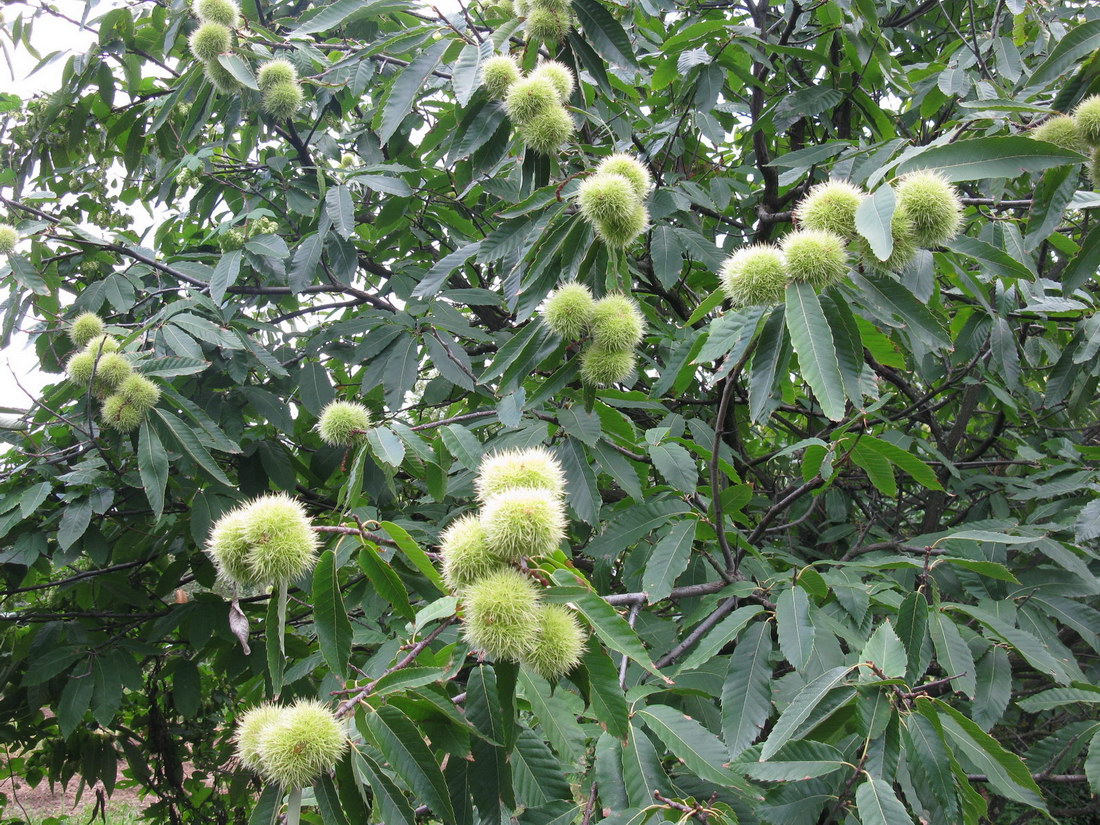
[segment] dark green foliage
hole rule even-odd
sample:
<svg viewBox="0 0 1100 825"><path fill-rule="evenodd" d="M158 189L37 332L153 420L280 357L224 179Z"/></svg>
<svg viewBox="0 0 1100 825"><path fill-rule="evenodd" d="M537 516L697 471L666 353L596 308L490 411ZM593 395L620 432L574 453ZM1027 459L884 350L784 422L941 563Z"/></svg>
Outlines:
<svg viewBox="0 0 1100 825"><path fill-rule="evenodd" d="M1086 3L788 3L540 2L556 24L495 3L442 18L397 2L244 2L239 25L195 60L187 42L197 23L183 3L90 4L93 46L70 60L54 93L32 101L1 94L0 227L13 226L4 246L2 345L27 329L51 381L33 408L6 420L0 487L0 766L26 785L79 779L114 793L120 761L155 823L272 823L300 798L261 781L233 758L235 725L251 707L318 700L340 720L310 791L302 822L584 825L659 822L898 825L1097 821L1100 781L1099 426L1099 202L1074 143L1041 141L1036 126L1099 92L1100 19ZM462 536L467 566L439 573L441 532L479 510L476 472L487 454L543 446L562 467L567 524L544 524L537 550L485 548L479 534ZM241 503L278 493L304 506L319 553L266 583L242 568L221 581L205 548L212 526ZM730 306L718 275L732 252L821 228L798 202L830 178L860 188L835 226L849 246L826 267L800 259L797 281ZM533 96L569 119L537 140L509 120L501 88L482 89L485 63L506 53L526 72L559 60L578 81L563 105L553 83ZM635 156L651 175L631 177L617 234L577 213L578 193L606 157ZM478 624L482 658L470 649L468 586L490 574L532 588L510 619L526 641ZM958 190L963 210L956 237L954 203L917 227L902 182L927 169ZM148 396L142 415L102 427L103 368L114 360ZM50 7L11 5L1 29L8 53L57 49L34 25ZM68 335L81 315L95 313L110 331L95 373ZM317 421L334 401L363 405L335 436ZM501 594L478 591L474 623L501 615ZM551 291L572 283L582 311L544 304ZM522 535L540 526L517 493L511 524ZM0 821L22 817L0 773ZM295 91L273 101L271 81L290 78ZM531 652L555 631L569 646Z"/></svg>

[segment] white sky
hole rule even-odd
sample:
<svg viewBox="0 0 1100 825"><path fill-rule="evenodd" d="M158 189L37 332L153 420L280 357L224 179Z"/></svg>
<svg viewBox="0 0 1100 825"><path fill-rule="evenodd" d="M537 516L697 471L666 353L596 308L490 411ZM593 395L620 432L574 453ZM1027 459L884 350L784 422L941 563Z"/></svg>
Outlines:
<svg viewBox="0 0 1100 825"><path fill-rule="evenodd" d="M45 374L39 369L37 357L27 335L21 332L15 334L11 345L2 351L0 358L0 406L26 409L30 405L30 401L14 380L12 373L17 375L20 384L30 392L37 395L46 384L56 381L58 377ZM14 71L14 78L7 61L0 61L0 88L18 95L25 100L40 92L54 91L60 84L66 59L57 59L36 73L31 74L38 61L22 47L12 52L10 42L6 42L10 64ZM82 52L90 46L95 36L68 22L43 14L34 22L31 40L42 55L59 48ZM85 9L85 0L53 0L52 6L67 16L79 20ZM3 6L2 11L6 26L28 7L21 4Z"/></svg>

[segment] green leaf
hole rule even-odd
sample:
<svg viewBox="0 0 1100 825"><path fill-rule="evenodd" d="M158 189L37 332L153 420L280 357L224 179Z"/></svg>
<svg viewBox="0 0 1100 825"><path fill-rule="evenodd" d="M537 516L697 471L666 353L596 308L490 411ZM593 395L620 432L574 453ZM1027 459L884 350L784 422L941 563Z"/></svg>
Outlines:
<svg viewBox="0 0 1100 825"><path fill-rule="evenodd" d="M499 811L502 802L510 807L514 807L513 775L508 757L515 725L511 707L503 708L494 670L486 665L473 670L467 683L466 715L483 736L471 743L474 760L479 767L478 782L473 785L474 800L481 812Z"/></svg>
<svg viewBox="0 0 1100 825"><path fill-rule="evenodd" d="M773 648L771 622L761 621L750 626L738 643L729 661L721 696L721 717L723 735L730 758L736 758L753 743L770 715L772 670L770 659Z"/></svg>
<svg viewBox="0 0 1100 825"><path fill-rule="evenodd" d="M982 240L965 235L961 235L945 244L946 248L979 262L984 270L1000 277L1030 281L1034 279L1034 275L1027 265L1013 257L1006 252Z"/></svg>
<svg viewBox="0 0 1100 825"><path fill-rule="evenodd" d="M220 256L212 274L210 282L210 296L215 304L220 304L225 296L227 289L235 284L239 275L242 256L242 252L238 250L232 250ZM223 56L223 60L227 57Z"/></svg>
<svg viewBox="0 0 1100 825"><path fill-rule="evenodd" d="M374 710L368 710L362 718L364 728L363 732L384 755L393 770L434 814L445 821L454 821L454 812L443 776L438 764L425 743L423 736L403 712L391 705L384 705Z"/></svg>
<svg viewBox="0 0 1100 825"><path fill-rule="evenodd" d="M694 650L681 664L677 672L683 673L700 667L714 657L727 644L737 637L743 628L757 615L764 611L760 605L746 605L735 610L709 631L699 642Z"/></svg>
<svg viewBox="0 0 1100 825"><path fill-rule="evenodd" d="M467 106L480 80L480 73L482 62L492 56L493 50L492 40L487 39L479 43L469 43L463 48L453 66L452 71L452 84L457 102L462 106Z"/></svg>
<svg viewBox="0 0 1100 825"><path fill-rule="evenodd" d="M192 660L180 657L173 672L172 687L172 702L177 711L185 718L194 718L199 711L202 697L201 678L198 669Z"/></svg>
<svg viewBox="0 0 1100 825"><path fill-rule="evenodd" d="M435 69L450 43L449 39L441 39L430 46L417 56L395 79L386 96L383 104L380 125L377 131L379 142L383 145L387 143L410 112L419 91L428 77Z"/></svg>
<svg viewBox="0 0 1100 825"><path fill-rule="evenodd" d="M660 759L651 741L641 729L638 722L630 721L626 745L622 750L622 766L628 800L631 806L644 808L653 805L656 791L668 792L668 778L661 766Z"/></svg>
<svg viewBox="0 0 1100 825"><path fill-rule="evenodd" d="M766 760L775 755L791 738L829 692L843 681L849 672L848 667L835 667L823 673L805 685L794 697L776 722L770 734L763 744L761 752L761 759Z"/></svg>
<svg viewBox="0 0 1100 825"><path fill-rule="evenodd" d="M1003 748L998 742L982 730L971 720L940 700L920 699L917 707L926 715L935 712L946 736L975 768L988 777L990 787L1001 795L1043 811L1047 810L1039 788L1032 777L1030 770L1019 757Z"/></svg>
<svg viewBox="0 0 1100 825"><path fill-rule="evenodd" d="M314 623L320 648L325 661L332 672L347 678L352 636L352 629L340 590L336 556L333 550L326 550L320 557L314 571L312 592L314 611Z"/></svg>
<svg viewBox="0 0 1100 825"><path fill-rule="evenodd" d="M697 521L688 517L674 523L670 530L657 542L650 554L642 580L642 587L650 602L664 600L671 592L677 579L685 570L690 559L692 544L696 535Z"/></svg>
<svg viewBox="0 0 1100 825"><path fill-rule="evenodd" d="M570 787L563 774L558 760L540 737L527 727L522 727L512 754L512 773L514 778L517 801L529 807L541 806L556 799L573 799Z"/></svg>
<svg viewBox="0 0 1100 825"><path fill-rule="evenodd" d="M856 807L859 814L861 825L911 825L913 821L889 784L879 778L868 774L866 780L857 787L855 793Z"/></svg>
<svg viewBox="0 0 1100 825"><path fill-rule="evenodd" d="M367 432L367 439L375 456L392 467L400 467L404 459L405 453L405 444L393 431L386 427L375 427Z"/></svg>
<svg viewBox="0 0 1100 825"><path fill-rule="evenodd" d="M435 566L406 530L393 522L383 521L379 525L397 545L400 550L413 565L418 570L435 585L438 590L443 593L450 593Z"/></svg>
<svg viewBox="0 0 1100 825"><path fill-rule="evenodd" d="M939 728L934 721L919 713L905 715L904 735L906 744L907 762L911 776L927 809L938 805L947 822L954 821L960 807L950 766L951 760Z"/></svg>
<svg viewBox="0 0 1100 825"><path fill-rule="evenodd" d="M683 257L677 237L670 227L662 225L654 228L650 248L653 268L659 282L667 289L672 287L678 282L683 265Z"/></svg>
<svg viewBox="0 0 1100 825"><path fill-rule="evenodd" d="M863 303L881 320L889 325L904 329L919 342L923 342L934 349L951 347L952 342L940 323L926 305L918 300L909 289L888 275L852 270L848 276L859 291Z"/></svg>
<svg viewBox="0 0 1100 825"><path fill-rule="evenodd" d="M1089 744L1088 753L1084 763L1084 771L1093 794L1100 794L1100 729L1093 736Z"/></svg>
<svg viewBox="0 0 1100 825"><path fill-rule="evenodd" d="M882 455L921 485L932 490L942 490L943 488L931 467L907 451L888 441L864 434L859 443L866 448Z"/></svg>
<svg viewBox="0 0 1100 825"><path fill-rule="evenodd" d="M1034 713L1059 707L1069 704L1081 703L1092 704L1100 703L1100 690L1095 689L1076 688L1052 688L1037 694L1020 699L1017 703L1020 707L1029 713Z"/></svg>
<svg viewBox="0 0 1100 825"><path fill-rule="evenodd" d="M371 790L375 801L382 815L382 821L392 825L414 825L416 818L414 811L402 791L372 758L356 748L352 752L352 760L358 774L363 777L363 781Z"/></svg>
<svg viewBox="0 0 1100 825"><path fill-rule="evenodd" d="M804 667L812 654L815 638L815 627L809 615L809 600L804 590L796 585L785 590L776 601L776 615L780 649L791 665L797 669Z"/></svg>
<svg viewBox="0 0 1100 825"><path fill-rule="evenodd" d="M791 283L786 290L786 323L794 349L799 358L799 366L803 377L813 390L824 413L830 420L839 421L845 414L845 398L839 365L831 331L824 315L817 295L812 286L804 283Z"/></svg>
<svg viewBox="0 0 1100 825"><path fill-rule="evenodd" d="M627 702L622 688L619 683L619 673L611 659L601 646L590 641L581 659L588 677L589 701L593 717L601 722L607 728L608 732L620 739L626 738L629 731Z"/></svg>
<svg viewBox="0 0 1100 825"><path fill-rule="evenodd" d="M81 673L79 668L75 670L66 681L61 693L57 712L59 727L62 737L67 739L83 720L90 706L93 686L93 679L90 672Z"/></svg>
<svg viewBox="0 0 1100 825"><path fill-rule="evenodd" d="M899 164L895 174L902 175L919 170L930 169L938 171L949 181L965 181L993 178L1016 178L1026 173L1040 171L1055 166L1082 162L1086 159L1079 153L1021 135L969 139L930 148Z"/></svg>
<svg viewBox="0 0 1100 825"><path fill-rule="evenodd" d="M348 825L348 820L341 804L340 799L332 778L329 774L323 773L315 781L313 787L315 800L320 811L324 825Z"/></svg>
<svg viewBox="0 0 1100 825"><path fill-rule="evenodd" d="M981 623L986 630L999 640L1010 645L1030 664L1040 673L1048 675L1063 685L1071 683L1073 677L1067 669L1065 664L1052 654L1049 647L1031 633L1008 624L995 616L983 610L965 605L951 605L952 609L968 614Z"/></svg>
<svg viewBox="0 0 1100 825"><path fill-rule="evenodd" d="M354 236L356 223L353 204L350 192L346 186L342 184L328 188L325 197L325 204L326 212L339 236L347 239Z"/></svg>
<svg viewBox="0 0 1100 825"><path fill-rule="evenodd" d="M90 499L85 496L70 503L64 508L57 533L57 541L62 550L67 550L78 540L83 536L91 522L92 512L92 505Z"/></svg>
<svg viewBox="0 0 1100 825"><path fill-rule="evenodd" d="M194 431L178 417L156 406L151 412L160 418L168 432L182 449L195 463L215 480L229 487L233 486L217 464Z"/></svg>
<svg viewBox="0 0 1100 825"><path fill-rule="evenodd" d="M876 489L888 498L896 498L898 490L893 468L889 460L881 453L870 448L860 439L853 444L849 453L852 462L866 471L868 477Z"/></svg>
<svg viewBox="0 0 1100 825"><path fill-rule="evenodd" d="M1035 69L1028 81L1029 86L1043 87L1057 79L1069 69L1074 67L1081 59L1100 48L1100 20L1094 19L1074 26L1057 39L1054 46L1047 55L1045 60Z"/></svg>
<svg viewBox="0 0 1100 825"><path fill-rule="evenodd" d="M908 662L906 651L890 623L886 621L880 625L864 645L859 658L860 663L873 663L883 675L879 675L868 669L860 673L861 679L875 679L884 678L891 679L904 677Z"/></svg>
<svg viewBox="0 0 1100 825"><path fill-rule="evenodd" d="M687 512L690 508L680 499L664 499L630 507L617 514L605 524L603 532L591 541L585 551L589 555L598 558L613 558L625 549L632 546L673 517Z"/></svg>
<svg viewBox="0 0 1100 825"><path fill-rule="evenodd" d="M992 562L945 556L938 557L933 566L948 564L964 568L970 570L988 578L1019 584L1018 579L1003 565Z"/></svg>
<svg viewBox="0 0 1100 825"><path fill-rule="evenodd" d="M544 593L544 598L551 602L575 604L602 642L611 649L625 655L650 672L661 678L665 678L655 666L636 632L616 610L603 599L587 588L576 586L563 586L547 589Z"/></svg>
<svg viewBox="0 0 1100 825"><path fill-rule="evenodd" d="M977 662L977 687L971 715L977 725L988 732L1002 718L1011 697L1011 669L1007 650L999 646L991 646Z"/></svg>
<svg viewBox="0 0 1100 825"><path fill-rule="evenodd" d="M247 62L238 55L232 54L224 54L217 57L218 62L240 83L247 88L254 90L258 90L256 78Z"/></svg>
<svg viewBox="0 0 1100 825"><path fill-rule="evenodd" d="M730 772L725 766L728 756L727 750L720 740L698 722L666 705L652 704L635 713L675 756L682 761L689 771L703 779L727 787L736 787L747 790L745 783Z"/></svg>
<svg viewBox="0 0 1100 825"><path fill-rule="evenodd" d="M590 43L599 55L612 64L628 70L635 70L639 68L629 39L621 24L608 12L605 6L595 0L573 0L573 6L581 26Z"/></svg>
<svg viewBox="0 0 1100 825"><path fill-rule="evenodd" d="M937 544L950 540L956 541L960 540L1010 545L1031 543L1035 541L1035 537L1017 536L986 530L964 530L951 533L937 540Z"/></svg>
<svg viewBox="0 0 1100 825"><path fill-rule="evenodd" d="M863 199L856 211L855 220L857 232L866 240L875 256L881 261L886 261L892 255L894 245L893 240L892 221L895 209L896 199L893 187L889 185L881 185L874 193Z"/></svg>
<svg viewBox="0 0 1100 825"><path fill-rule="evenodd" d="M761 421L765 413L773 411L772 400L777 375L785 375L786 366L790 359L790 349L786 330L783 307L775 307L768 317L759 336L757 348L753 357L749 378L749 409L750 419L755 422Z"/></svg>
<svg viewBox="0 0 1100 825"><path fill-rule="evenodd" d="M321 10L291 32L289 36L293 38L301 38L307 35L329 31L350 19L372 13L376 14L399 10L408 5L402 0L351 0L337 0L337 2L317 7Z"/></svg>
<svg viewBox="0 0 1100 825"><path fill-rule="evenodd" d="M698 470L694 459L684 447L674 442L664 442L659 444L649 446L649 454L655 467L670 485L680 492L689 495L694 494L698 481Z"/></svg>
<svg viewBox="0 0 1100 825"><path fill-rule="evenodd" d="M139 430L138 451L138 464L143 488L156 520L160 519L163 513L169 465L167 455L156 433L150 426L148 421L143 421Z"/></svg>
<svg viewBox="0 0 1100 825"><path fill-rule="evenodd" d="M309 234L302 240L294 254L289 275L289 281L294 291L301 291L314 280L322 255L327 231Z"/></svg>
<svg viewBox="0 0 1100 825"><path fill-rule="evenodd" d="M283 797L283 790L276 784L266 784L253 809L248 821L249 825L274 825L280 809Z"/></svg>
<svg viewBox="0 0 1100 825"><path fill-rule="evenodd" d="M941 611L934 611L928 626L934 644L941 669L945 671L946 676L955 677L950 684L953 688L972 698L976 692L976 668L972 653L953 621Z"/></svg>
<svg viewBox="0 0 1100 825"><path fill-rule="evenodd" d="M265 651L268 673L271 683L271 694L278 698L284 683L285 658L283 654L283 625L280 621L280 600L274 593L268 601L264 624L265 636Z"/></svg>
<svg viewBox="0 0 1100 825"><path fill-rule="evenodd" d="M380 595L393 605L398 614L407 618L412 618L416 613L409 603L408 592L397 574L378 554L377 550L372 546L368 546L359 551L359 565Z"/></svg>
<svg viewBox="0 0 1100 825"><path fill-rule="evenodd" d="M567 695L559 692L551 693L549 683L522 667L518 677L522 692L538 722L539 729L546 738L551 747L560 755L564 765L572 767L577 765L585 747L585 733L570 706ZM625 730L625 699L621 716ZM590 684L595 688L590 672Z"/></svg>
<svg viewBox="0 0 1100 825"><path fill-rule="evenodd" d="M922 593L914 591L905 598L898 611L897 632L907 652L907 661L906 674L908 682L913 683L922 676L927 664L922 659L928 624L928 605Z"/></svg>

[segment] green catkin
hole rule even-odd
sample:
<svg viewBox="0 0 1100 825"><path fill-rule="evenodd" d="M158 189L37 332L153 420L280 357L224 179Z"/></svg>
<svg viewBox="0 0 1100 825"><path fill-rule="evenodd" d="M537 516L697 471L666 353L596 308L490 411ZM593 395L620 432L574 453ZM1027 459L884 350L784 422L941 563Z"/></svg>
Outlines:
<svg viewBox="0 0 1100 825"><path fill-rule="evenodd" d="M624 295L613 294L605 297L596 302L593 312L591 324L591 335L594 344L606 352L618 352L631 351L640 344L645 333L645 319L636 302Z"/></svg>
<svg viewBox="0 0 1100 825"><path fill-rule="evenodd" d="M571 671L579 664L585 645L585 634L572 611L562 605L550 604L540 607L536 636L531 646L521 657L521 662L546 679L554 681Z"/></svg>
<svg viewBox="0 0 1100 825"><path fill-rule="evenodd" d="M452 591L458 592L482 578L504 566L500 558L489 549L484 528L476 515L467 514L454 521L440 536L440 550L442 565L442 574L445 582Z"/></svg>
<svg viewBox="0 0 1100 825"><path fill-rule="evenodd" d="M1081 134L1076 118L1066 115L1058 115L1048 120L1029 132L1030 137L1034 139L1044 141L1064 149L1084 154L1088 154L1088 146Z"/></svg>
<svg viewBox="0 0 1100 825"><path fill-rule="evenodd" d="M513 569L500 569L472 583L464 593L464 635L473 647L496 660L517 661L529 651L537 639L540 615L538 590L524 575Z"/></svg>
<svg viewBox="0 0 1100 825"><path fill-rule="evenodd" d="M564 495L565 477L561 465L551 452L543 447L500 451L484 458L481 463L475 484L479 499L483 502L500 493L517 488L545 491L557 497Z"/></svg>
<svg viewBox="0 0 1100 825"><path fill-rule="evenodd" d="M18 231L12 226L8 224L0 224L0 255L11 255L20 239Z"/></svg>
<svg viewBox="0 0 1100 825"><path fill-rule="evenodd" d="M219 56L228 52L231 46L231 32L225 25L214 22L208 22L201 25L193 32L189 40L189 46L192 53L197 59L207 63L216 61Z"/></svg>
<svg viewBox="0 0 1100 825"><path fill-rule="evenodd" d="M560 497L544 489L510 488L490 496L483 507L481 519L489 550L504 562L516 562L523 558L550 554L557 550L565 535L566 522Z"/></svg>
<svg viewBox="0 0 1100 825"><path fill-rule="evenodd" d="M290 496L280 493L261 496L246 507L244 525L244 539L249 545L247 563L255 580L276 585L288 584L298 579L312 568L316 560L317 540L311 528L311 522L301 504Z"/></svg>
<svg viewBox="0 0 1100 825"><path fill-rule="evenodd" d="M817 289L824 289L846 277L848 270L848 262L845 244L841 237L831 232L815 230L797 230L784 237L781 247L786 263L788 275L792 281L809 283Z"/></svg>
<svg viewBox="0 0 1100 825"><path fill-rule="evenodd" d="M69 331L70 340L78 347L85 347L93 340L105 334L105 325L97 314L90 312L85 312L75 318Z"/></svg>
<svg viewBox="0 0 1100 825"><path fill-rule="evenodd" d="M234 30L239 24L239 7L230 0L196 0L193 5L193 13L204 23L215 23Z"/></svg>
<svg viewBox="0 0 1100 825"><path fill-rule="evenodd" d="M738 250L725 261L719 272L719 277L724 294L736 307L767 306L783 303L788 279L786 263L782 252L772 244L757 244Z"/></svg>
<svg viewBox="0 0 1100 825"><path fill-rule="evenodd" d="M278 718L264 728L258 738L257 755L261 775L285 789L297 789L311 784L319 776L332 770L348 747L348 738L342 725L325 705L315 700L301 700L282 710Z"/></svg>
<svg viewBox="0 0 1100 825"><path fill-rule="evenodd" d="M955 237L960 229L962 207L956 189L939 173L928 171L923 171L904 176L896 186L897 204L907 214L913 225L915 244L925 248L936 248Z"/></svg>
<svg viewBox="0 0 1100 825"><path fill-rule="evenodd" d="M858 208L866 196L862 189L846 181L836 180L822 183L812 188L805 198L801 200L794 212L795 221L802 228L831 232L848 241L856 240L857 236L855 219Z"/></svg>
<svg viewBox="0 0 1100 825"><path fill-rule="evenodd" d="M633 156L623 153L611 155L600 162L596 169L596 174L616 174L626 178L631 185L637 198L641 200L647 197L652 187L652 178L647 168Z"/></svg>
<svg viewBox="0 0 1100 825"><path fill-rule="evenodd" d="M509 88L505 100L505 108L511 120L517 125L527 123L547 111L559 109L560 105L555 88L547 79L530 77L513 83Z"/></svg>
<svg viewBox="0 0 1100 825"><path fill-rule="evenodd" d="M636 356L633 350L609 351L591 343L582 351L580 359L580 372L582 383L588 386L599 388L619 383L625 383L635 371L636 363Z"/></svg>
<svg viewBox="0 0 1100 825"><path fill-rule="evenodd" d="M548 295L542 315L542 320L553 333L567 340L578 340L587 335L592 321L596 303L588 287L576 282L570 282L559 287Z"/></svg>
<svg viewBox="0 0 1100 825"><path fill-rule="evenodd" d="M489 96L494 99L501 100L505 99L510 88L513 84L520 80L521 76L519 65L513 57L506 55L497 55L486 61L481 70L481 82Z"/></svg>
<svg viewBox="0 0 1100 825"><path fill-rule="evenodd" d="M362 404L345 401L334 401L323 407L315 428L323 441L332 446L351 446L364 442L368 431L373 427L370 411Z"/></svg>
<svg viewBox="0 0 1100 825"><path fill-rule="evenodd" d="M1100 95L1092 95L1081 102L1074 111L1074 117L1081 137L1088 145L1094 148L1100 148Z"/></svg>

